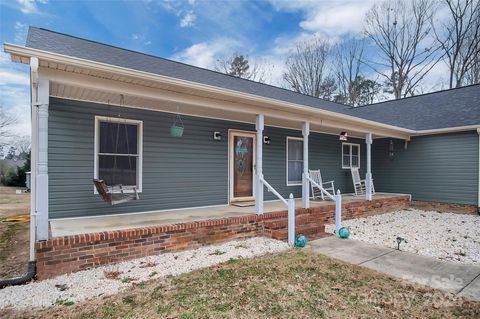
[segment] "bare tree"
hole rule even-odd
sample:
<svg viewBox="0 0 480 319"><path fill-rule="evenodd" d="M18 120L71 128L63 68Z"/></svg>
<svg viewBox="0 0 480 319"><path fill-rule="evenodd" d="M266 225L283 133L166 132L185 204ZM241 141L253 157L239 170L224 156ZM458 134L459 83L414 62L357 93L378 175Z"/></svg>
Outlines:
<svg viewBox="0 0 480 319"><path fill-rule="evenodd" d="M337 99L343 103L349 105L354 106L358 105L358 96L359 92L357 79L359 78L364 56L364 43L362 40L354 39L348 39L335 46L335 58L334 67L338 85L339 93Z"/></svg>
<svg viewBox="0 0 480 319"><path fill-rule="evenodd" d="M364 105L375 101L381 98L381 91L382 85L374 80L366 78L363 71L365 68L365 39L350 38L336 45L334 52L335 60L333 64L334 72L336 76L338 88L338 92L335 97L335 101L341 103L352 106Z"/></svg>
<svg viewBox="0 0 480 319"><path fill-rule="evenodd" d="M18 154L18 159L20 159L25 160L27 155L29 154L31 148L31 144L30 139L28 136L18 136L15 140L14 144L17 150Z"/></svg>
<svg viewBox="0 0 480 319"><path fill-rule="evenodd" d="M297 92L317 97L323 96L322 87L324 81L326 77L326 67L331 48L330 44L326 41L316 37L308 41L298 42L293 50L289 54L286 60L286 71L283 76L284 79L290 88Z"/></svg>
<svg viewBox="0 0 480 319"><path fill-rule="evenodd" d="M476 0L442 0L448 9L449 16L446 22L440 24L441 28L435 29L436 37L440 44L445 55L445 60L449 68L449 88L458 87L467 84L471 84L478 83L478 76L472 76L471 70L480 68L478 65L479 61L478 56L480 53L480 1ZM475 75L475 70L472 74Z"/></svg>
<svg viewBox="0 0 480 319"><path fill-rule="evenodd" d="M0 145L6 145L7 143L7 139L11 137L12 135L10 131L11 127L16 123L17 123L17 117L9 112L2 106L0 104Z"/></svg>
<svg viewBox="0 0 480 319"><path fill-rule="evenodd" d="M476 84L480 83L480 54L478 55L477 55L471 68L466 72L465 83L468 84Z"/></svg>
<svg viewBox="0 0 480 319"><path fill-rule="evenodd" d="M270 65L264 61L257 59L252 62L248 56L240 53L233 53L230 57L226 58L218 59L215 65L215 70L219 72L246 79L263 83L267 82L269 76L270 70Z"/></svg>
<svg viewBox="0 0 480 319"><path fill-rule="evenodd" d="M391 88L391 92L396 99L408 96L414 95L417 87L425 76L439 60L438 54L439 46L435 44L431 21L434 9L432 0L414 0L410 1L394 0L388 0L376 4L367 12L365 32L377 49L379 59L368 64L379 74L384 77Z"/></svg>

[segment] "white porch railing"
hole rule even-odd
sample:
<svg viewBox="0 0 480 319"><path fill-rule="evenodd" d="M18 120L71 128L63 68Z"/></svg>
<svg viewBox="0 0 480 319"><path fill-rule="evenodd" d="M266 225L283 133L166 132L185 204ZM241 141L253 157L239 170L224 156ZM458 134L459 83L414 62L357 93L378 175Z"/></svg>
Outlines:
<svg viewBox="0 0 480 319"><path fill-rule="evenodd" d="M342 217L341 219L342 207L342 199L341 195L340 190L337 190L337 194L331 194L327 191L320 185L311 178L309 174L304 175L312 185L320 189L321 192L323 193L328 197L335 202L335 220L336 232L337 236L339 235L339 231L342 226L341 225Z"/></svg>
<svg viewBox="0 0 480 319"><path fill-rule="evenodd" d="M295 201L293 196L294 195L290 193L288 200L282 197L261 175L259 178L262 185L263 185L271 192L276 196L287 206L288 210L288 241L289 245L293 246L295 238Z"/></svg>

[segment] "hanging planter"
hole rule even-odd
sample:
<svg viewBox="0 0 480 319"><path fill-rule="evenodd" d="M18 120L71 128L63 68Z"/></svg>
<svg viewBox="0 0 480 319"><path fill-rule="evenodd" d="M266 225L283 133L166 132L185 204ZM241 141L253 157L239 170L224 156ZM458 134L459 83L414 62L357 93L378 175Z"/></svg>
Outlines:
<svg viewBox="0 0 480 319"><path fill-rule="evenodd" d="M177 113L175 118L173 124L170 129L170 135L173 137L181 137L183 136L184 128L183 122L181 118L179 113Z"/></svg>

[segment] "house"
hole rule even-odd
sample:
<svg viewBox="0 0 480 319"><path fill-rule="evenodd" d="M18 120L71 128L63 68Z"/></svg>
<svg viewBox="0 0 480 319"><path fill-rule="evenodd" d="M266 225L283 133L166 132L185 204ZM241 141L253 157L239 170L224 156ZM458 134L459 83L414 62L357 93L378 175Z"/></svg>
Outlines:
<svg viewBox="0 0 480 319"><path fill-rule="evenodd" d="M36 219L36 263L46 277L59 268L64 272L191 245L211 242L205 237L224 240L233 234L255 234L285 222L271 219L286 217L286 209L275 194L285 200L291 194L297 199L298 214L316 211L320 217L336 205L323 206L310 200L308 169L321 169L324 180L333 180L342 194L353 193L350 168L359 168L369 190L373 179L378 196L367 191L361 202L344 198L344 213L352 216L385 206L391 209L401 207L409 200L394 194L410 194L413 200L449 208L455 207L475 213L480 205L479 178L480 87L476 85L355 108L296 93L280 88L40 28L29 28L26 46L5 44L4 48L14 62L30 64L32 84L32 211ZM139 199L113 206L102 200L92 182L94 178L106 180L107 184L122 184L126 193L138 193ZM317 231L323 226L304 216L304 223ZM87 245L94 245L98 252L79 257ZM205 215L214 210L221 211L220 218L205 220ZM62 227L82 229L80 233L62 233ZM112 251L120 247L131 249L115 255ZM346 142L338 138L343 131L349 137ZM170 226L153 226L168 219ZM171 132L173 124L184 129ZM184 216L196 217L186 223ZM104 225L106 219L114 225Z"/></svg>

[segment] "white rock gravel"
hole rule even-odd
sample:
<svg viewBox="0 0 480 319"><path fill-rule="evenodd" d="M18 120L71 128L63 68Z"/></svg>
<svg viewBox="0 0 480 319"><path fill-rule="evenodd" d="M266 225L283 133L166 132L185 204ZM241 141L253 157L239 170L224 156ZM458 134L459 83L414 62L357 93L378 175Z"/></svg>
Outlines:
<svg viewBox="0 0 480 319"><path fill-rule="evenodd" d="M433 257L443 260L469 264L480 264L480 215L471 215L409 209L385 214L343 221L342 225L350 228L351 234L350 238L378 245L387 246L393 248L397 247L396 238L398 236L406 239L407 243L402 243L399 249L414 253ZM336 225L326 225L326 231L333 233Z"/></svg>
<svg viewBox="0 0 480 319"><path fill-rule="evenodd" d="M288 244L281 241L260 237L250 239L233 241L219 245L207 246L192 250L175 253L167 253L120 263L60 276L55 278L31 283L26 285L9 287L0 290L0 309L11 307L18 310L40 308L46 308L62 301L67 302L78 302L102 296L115 294L130 287L132 284L169 275L177 275L201 268L207 267L227 261L233 258L251 258L271 253L283 252L289 248ZM120 272L118 279L109 279L104 276L113 272Z"/></svg>

